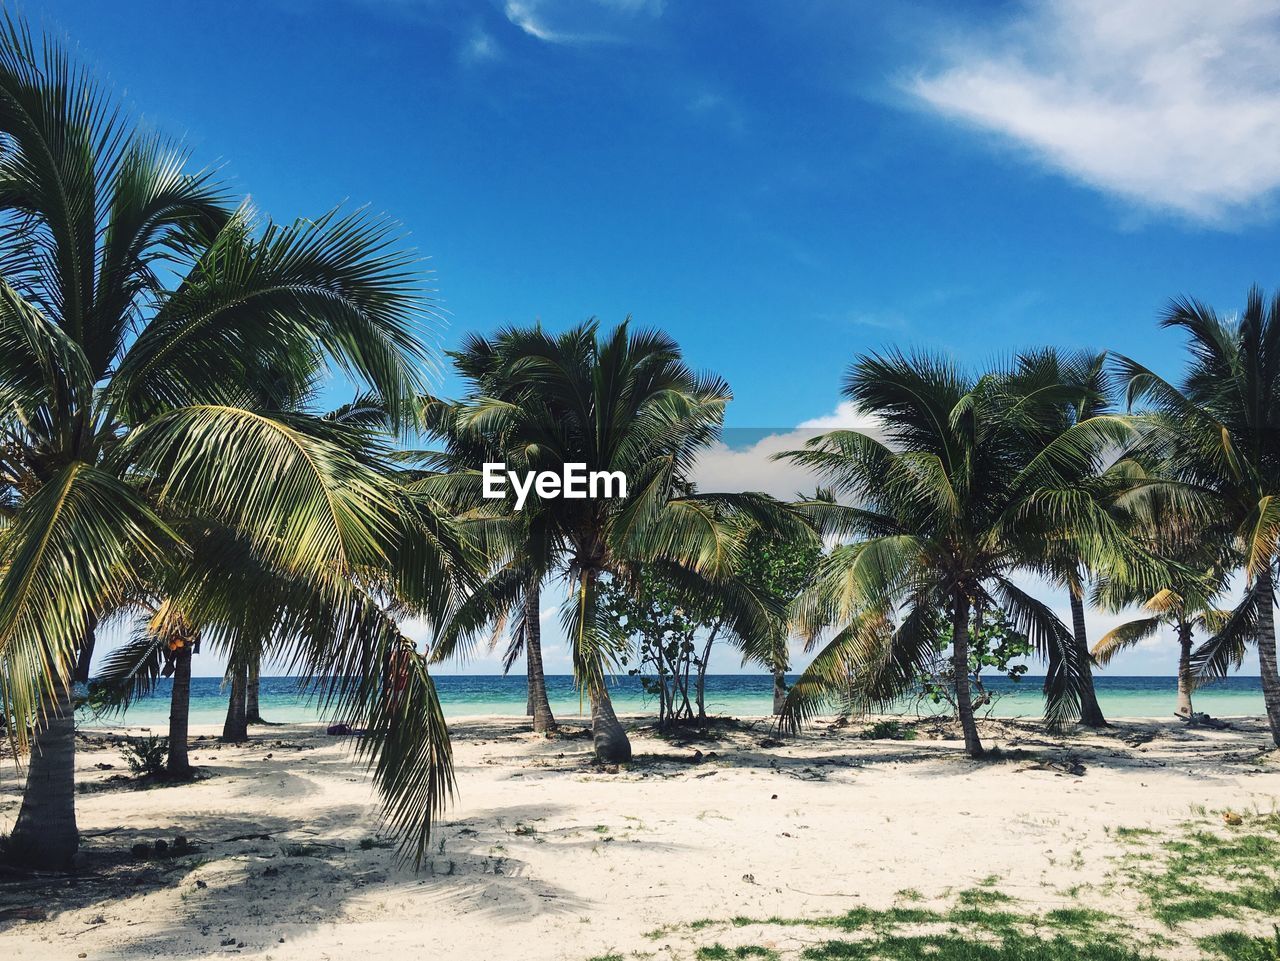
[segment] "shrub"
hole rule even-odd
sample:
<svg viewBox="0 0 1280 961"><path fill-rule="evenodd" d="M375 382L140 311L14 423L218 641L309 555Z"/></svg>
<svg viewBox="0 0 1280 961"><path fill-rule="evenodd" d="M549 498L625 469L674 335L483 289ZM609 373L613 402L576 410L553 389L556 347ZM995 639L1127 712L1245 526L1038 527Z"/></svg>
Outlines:
<svg viewBox="0 0 1280 961"><path fill-rule="evenodd" d="M160 736L143 736L128 739L122 748L122 754L134 775L144 775L156 776L164 773L166 759L168 752L168 738Z"/></svg>

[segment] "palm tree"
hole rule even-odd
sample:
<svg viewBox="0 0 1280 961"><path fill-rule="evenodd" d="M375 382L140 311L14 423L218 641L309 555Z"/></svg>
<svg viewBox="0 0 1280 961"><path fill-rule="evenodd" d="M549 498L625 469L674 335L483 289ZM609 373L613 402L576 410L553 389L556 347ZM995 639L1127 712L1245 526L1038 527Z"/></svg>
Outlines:
<svg viewBox="0 0 1280 961"><path fill-rule="evenodd" d="M1230 571L1238 562L1231 552L1231 538L1221 525L1201 517L1194 496L1189 499L1177 483L1165 479L1166 464L1143 465L1133 456L1118 461L1110 471L1116 492L1113 509L1150 553L1164 561L1167 568L1162 588L1154 595L1122 578L1102 577L1095 591L1095 603L1114 612L1140 604L1146 614L1119 625L1099 639L1092 652L1097 663L1105 667L1118 654L1157 634L1162 627L1174 627L1179 645L1177 715L1192 716L1192 693L1200 681L1192 665L1195 631L1216 632L1225 624L1227 613L1217 607L1213 601L1227 589ZM1233 659L1237 665L1244 654L1243 645L1237 645Z"/></svg>
<svg viewBox="0 0 1280 961"><path fill-rule="evenodd" d="M833 431L810 440L805 449L780 455L810 468L831 486L808 505L824 533L857 540L834 549L821 561L814 585L797 600L793 616L810 639L833 625L837 631L789 694L783 718L795 725L835 698L860 711L889 705L912 684L933 652L933 641L944 619L951 638L956 707L969 756L983 754L971 699L968 639L981 628L984 613L999 608L1047 661L1047 718L1057 726L1078 715L1083 679L1081 660L1072 633L1047 606L1016 585L1010 576L1044 554L1046 541L1066 543L1085 565L1106 556L1123 556L1129 545L1123 533L1075 479L1095 471L1108 447L1128 437L1129 428L1121 419L1105 416L1086 418L1059 432L1056 427L1071 386L1038 384L1032 389L1012 371L998 370L974 379L943 358L894 353L861 357L845 378L845 397L882 418L884 439L851 430ZM854 505L837 503L839 496L854 498Z"/></svg>
<svg viewBox="0 0 1280 961"><path fill-rule="evenodd" d="M350 572L399 564L406 582L424 597L441 594L448 565L432 550L403 547L406 534L426 522L335 434L301 418L253 409L266 391L299 398L312 388L316 363L328 363L377 391L398 424L410 415L427 355L418 335L422 305L412 258L392 244L394 226L360 213L277 226L231 210L208 174L185 172L182 156L157 139L130 131L107 97L52 42L36 48L24 27L6 20L0 40L0 430L0 693L9 729L25 748L29 722L36 728L24 799L5 852L35 866L62 867L75 853L73 675L87 673L98 623L144 587L143 573L189 550L163 515L206 515L239 530L278 568L327 586L328 601L354 617L365 608L348 596ZM361 746L401 752L397 759L379 755L379 777L398 825L437 809L448 779L447 754L438 751L442 726L423 720ZM385 715L370 687L340 686L342 704ZM340 649L367 642L366 656L394 641L370 631ZM305 654L311 664L331 662L336 654L310 643ZM429 680L415 668L414 694L428 701ZM403 765L427 757L431 770L415 775Z"/></svg>
<svg viewBox="0 0 1280 961"><path fill-rule="evenodd" d="M508 528L518 524L521 518L507 510L505 502L486 501L474 480L475 465L503 460L504 440L465 424L463 406L432 397L423 399L425 429L445 443L444 451L408 453L405 458L432 469L425 483L453 510L464 526L475 531L482 552L487 520L501 517L502 539L511 539ZM541 588L546 572L526 563L523 592L507 615L497 619L499 628L510 620L512 631L503 659L504 675L523 653L526 661L527 693L527 712L536 733L552 734L558 727L549 702L543 666L541 639ZM495 356L480 351L451 354L460 371L487 396L498 396L511 388L501 380ZM517 543L527 539L519 532L513 536ZM490 549L499 553L503 550L501 542Z"/></svg>
<svg viewBox="0 0 1280 961"><path fill-rule="evenodd" d="M1130 404L1147 404L1154 417L1139 453L1162 465L1167 476L1201 501L1204 514L1225 529L1249 579L1244 598L1192 658L1198 673L1221 677L1234 665L1241 644L1257 643L1262 691L1273 739L1280 746L1280 674L1277 669L1274 611L1274 573L1280 529L1280 295L1267 302L1260 288L1250 289L1243 312L1231 321L1221 319L1213 309L1191 298L1172 302L1161 326L1179 328L1189 337L1190 363L1179 388L1135 361L1120 357L1119 368L1127 380Z"/></svg>
<svg viewBox="0 0 1280 961"><path fill-rule="evenodd" d="M464 426L500 441L508 470L561 472L567 463L585 464L588 471L620 472L627 479L623 496L580 499L532 497L508 528L511 539L484 588L474 593L438 638L437 659L465 651L466 642L513 608L527 588L529 570L564 577L570 589L561 617L571 646L576 681L590 701L597 760L614 763L630 759L630 743L612 708L607 681L608 669L628 643L621 628L603 615L599 602L600 579L606 575L636 587L642 567L650 568L698 607L714 596L725 612L726 627L740 637L765 638L779 611L732 576L741 545L735 526L720 520L726 514L750 515L763 525L804 526L766 496L693 493L688 478L698 452L716 439L730 390L719 378L695 375L682 361L679 347L663 333L631 330L627 321L603 336L593 320L553 337L540 328L503 330L493 339L469 338L458 361L461 372L492 371L495 376L469 374L473 389L462 402Z"/></svg>
<svg viewBox="0 0 1280 961"><path fill-rule="evenodd" d="M199 633L170 598L157 602L151 598L141 598L135 604L148 616L131 640L107 656L90 689L90 701L98 712L124 711L138 697L151 693L159 677L172 677L168 738L168 751L165 767L166 776L176 779L186 779L192 775L188 750L189 714L192 659L199 647Z"/></svg>
<svg viewBox="0 0 1280 961"><path fill-rule="evenodd" d="M1021 391L1032 392L1042 388L1056 392L1067 389L1066 395L1058 406L1058 417L1049 410L1041 443L1047 443L1076 423L1112 412L1110 402L1112 390L1106 364L1107 352L1086 351L1063 353L1051 347L1020 353L1016 362ZM1107 723L1097 699L1091 664L1084 603L1086 571L1066 541L1051 538L1045 540L1046 554L1033 567L1067 589L1072 618L1072 631L1081 678L1079 723L1087 727L1105 727ZM1080 488L1101 488L1102 477L1085 475L1075 479ZM1098 489L1099 498L1106 495Z"/></svg>
<svg viewBox="0 0 1280 961"><path fill-rule="evenodd" d="M1099 665L1106 666L1118 654L1157 634L1162 627L1171 626L1175 629L1179 646L1176 713L1184 718L1193 715L1192 694L1199 683L1192 664L1194 635L1197 630L1216 632L1225 621L1228 613L1212 605L1203 584L1196 584L1181 592L1167 588L1140 602L1148 615L1122 623L1101 637L1091 652ZM1134 599L1126 599L1125 604L1135 603ZM1240 663L1238 654L1235 663Z"/></svg>

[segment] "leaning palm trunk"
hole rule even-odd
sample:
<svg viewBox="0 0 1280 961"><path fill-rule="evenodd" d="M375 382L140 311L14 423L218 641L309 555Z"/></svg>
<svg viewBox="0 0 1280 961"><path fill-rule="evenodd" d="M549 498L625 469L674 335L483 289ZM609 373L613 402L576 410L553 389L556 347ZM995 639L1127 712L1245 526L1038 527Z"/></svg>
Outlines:
<svg viewBox="0 0 1280 961"><path fill-rule="evenodd" d="M979 737L971 698L969 668L969 604L967 596L960 595L956 597L953 618L953 667L957 713L963 731L966 754L976 759L985 753Z"/></svg>
<svg viewBox="0 0 1280 961"><path fill-rule="evenodd" d="M532 583L525 593L525 610L524 615L526 664L527 668L529 712L533 719L533 730L538 733L548 733L556 730L556 724L547 695L541 648L540 615L540 586Z"/></svg>
<svg viewBox="0 0 1280 961"><path fill-rule="evenodd" d="M260 712L260 669L261 661L260 657L255 657L250 663L248 667L245 710L246 724L265 724Z"/></svg>
<svg viewBox="0 0 1280 961"><path fill-rule="evenodd" d="M1272 573L1269 566L1258 578L1261 598L1258 627L1258 648L1263 696L1274 743L1280 746L1280 674L1277 669L1277 655L1274 616L1273 584Z"/></svg>
<svg viewBox="0 0 1280 961"><path fill-rule="evenodd" d="M601 763L622 763L630 761L632 756L632 748L625 731L615 715L607 689L602 684L597 688L593 687L590 692L592 715L593 742L597 761Z"/></svg>
<svg viewBox="0 0 1280 961"><path fill-rule="evenodd" d="M1180 650L1178 672L1178 697L1176 713L1180 716L1189 718L1193 714L1192 693L1194 685L1194 678L1191 659L1193 642L1192 637L1192 625L1183 620L1178 621L1178 635Z"/></svg>
<svg viewBox="0 0 1280 961"><path fill-rule="evenodd" d="M191 644L185 643L174 652L174 669L169 722L169 743L166 770L169 775L176 777L187 777L191 771L188 753L188 743L192 650Z"/></svg>
<svg viewBox="0 0 1280 961"><path fill-rule="evenodd" d="M75 753L74 703L70 682L65 680L55 684L48 712L34 738L23 799L15 826L5 844L8 860L58 869L69 867L78 847L79 838L76 820L74 775Z"/></svg>
<svg viewBox="0 0 1280 961"><path fill-rule="evenodd" d="M225 742L239 743L248 740L246 707L247 691L247 669L243 666L232 666L231 688L228 709L221 740Z"/></svg>
<svg viewBox="0 0 1280 961"><path fill-rule="evenodd" d="M1080 699L1081 697L1080 722L1083 726L1096 728L1108 726L1098 702L1091 668L1092 662L1088 643L1083 600L1074 588L1069 593L1073 624L1073 637L1081 678Z"/></svg>

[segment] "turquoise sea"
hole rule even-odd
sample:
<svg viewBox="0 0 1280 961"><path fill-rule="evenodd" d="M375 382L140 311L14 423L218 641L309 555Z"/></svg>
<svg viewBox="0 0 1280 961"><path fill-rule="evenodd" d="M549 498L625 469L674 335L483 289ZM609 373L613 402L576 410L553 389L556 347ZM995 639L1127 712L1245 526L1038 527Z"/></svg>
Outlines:
<svg viewBox="0 0 1280 961"><path fill-rule="evenodd" d="M434 679L447 717L489 714L524 716L526 699L524 676L441 676ZM1098 695L1104 712L1111 717L1172 717L1176 699L1176 681L1173 677L1103 676L1097 678ZM765 675L710 675L707 682L707 712L742 717L770 714L773 678ZM1194 697L1195 709L1220 717L1263 714L1263 704L1259 677L1230 677L1202 688ZM276 722L326 721L293 677L269 677L261 681L261 711L266 720ZM1039 716L1043 709L1040 678L1026 677L1017 683L1001 678L987 684L1000 695L990 713L1000 717ZM160 727L167 724L170 686L166 679L151 697L135 702L123 717L96 718L82 711L80 722L86 726L135 725ZM220 724L225 716L227 697L221 678L197 677L192 680L191 719L192 724ZM617 677L611 694L618 713L656 712L656 702L645 694L638 677ZM547 677L553 710L558 716L572 717L585 710L569 676L563 675ZM928 712L930 705L901 704L898 713Z"/></svg>

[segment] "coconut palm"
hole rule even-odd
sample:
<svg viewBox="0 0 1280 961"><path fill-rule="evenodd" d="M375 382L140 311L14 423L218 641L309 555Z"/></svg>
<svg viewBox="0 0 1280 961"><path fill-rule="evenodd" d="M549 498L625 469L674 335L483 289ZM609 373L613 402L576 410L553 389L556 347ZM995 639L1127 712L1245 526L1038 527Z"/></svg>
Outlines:
<svg viewBox="0 0 1280 961"><path fill-rule="evenodd" d="M733 576L742 525L723 522L726 516L751 517L762 525L805 532L804 524L764 495L694 493L688 480L698 452L716 440L730 390L719 378L695 375L682 361L679 347L663 333L631 330L627 321L605 335L592 320L554 337L540 328L503 330L494 339L469 338L462 352L461 371L496 370L494 381L471 376L473 391L462 401L464 425L500 440L508 469L560 472L567 463L585 464L588 471L619 471L626 477L626 495L614 498L542 498L533 494L509 529L512 539L483 589L474 593L439 637L437 658L466 652L468 642L512 608L525 593L529 569L561 577L569 587L561 617L571 648L575 679L590 702L596 757L604 763L630 759L630 742L611 705L606 675L629 641L619 626L603 616L599 603L600 580L605 574L634 586L645 566L688 597L690 607L704 607L712 597L725 613L726 628L742 638L766 638L780 611ZM503 384L502 393L487 393L490 382Z"/></svg>
<svg viewBox="0 0 1280 961"><path fill-rule="evenodd" d="M1118 595L1117 602L1125 606L1140 602L1147 615L1120 624L1100 638L1092 652L1098 664L1105 667L1118 654L1158 634L1162 627L1171 627L1175 630L1179 646L1176 713L1185 718L1193 714L1192 694L1200 681L1191 662L1196 631L1216 633L1226 621L1229 612L1212 605L1215 583L1210 576L1184 585L1182 590L1166 588L1143 600L1133 595ZM1232 659L1237 666L1243 654L1243 647L1239 646Z"/></svg>
<svg viewBox="0 0 1280 961"><path fill-rule="evenodd" d="M408 453L405 458L429 469L425 484L454 511L463 526L479 538L477 548L500 556L504 543L521 543L527 539L525 532L511 532L524 519L508 510L506 502L485 500L475 478L475 466L490 462L501 462L504 456L504 439L464 423L464 406L437 398L425 398L423 407L426 430L445 443L442 451ZM541 638L541 586L548 573L525 559L522 593L510 611L496 619L493 639L496 644L502 627L510 625L510 638L503 656L504 675L523 654L526 662L527 708L535 732L548 735L558 729L549 701L543 666ZM496 355L477 350L450 355L459 369L486 397L511 393L511 385L502 382ZM499 541L484 547L485 533L496 526ZM491 519L500 520L495 526L486 523Z"/></svg>
<svg viewBox="0 0 1280 961"><path fill-rule="evenodd" d="M1046 443L1075 424L1111 412L1112 385L1108 375L1106 352L1084 351L1065 353L1052 348L1041 348L1019 354L1016 361L1019 390L1029 392L1044 389L1059 392L1066 387L1066 395L1058 406L1059 417L1046 416L1041 443ZM1087 572L1065 539L1046 538L1046 552L1032 567L1067 590L1072 617L1072 631L1080 673L1080 724L1089 727L1105 727L1107 722L1097 699L1092 671L1086 623L1085 596ZM1106 498L1104 475L1076 477L1079 487L1096 489L1098 498ZM1082 466L1091 470L1095 465L1086 462Z"/></svg>
<svg viewBox="0 0 1280 961"><path fill-rule="evenodd" d="M1205 515L1226 529L1231 545L1237 550L1248 581L1244 597L1219 629L1192 657L1198 672L1219 677L1232 668L1241 644L1257 644L1264 701L1273 739L1280 745L1280 674L1277 669L1274 611L1274 575L1280 532L1280 295L1268 301L1257 286L1249 291L1243 311L1230 321L1220 318L1212 308L1190 298L1172 302L1161 325L1182 330L1189 337L1190 363L1179 387L1134 361L1120 357L1119 370L1126 379L1130 404L1146 405L1154 416L1139 454L1161 465L1167 476L1185 489L1187 503L1198 500Z"/></svg>
<svg viewBox="0 0 1280 961"><path fill-rule="evenodd" d="M814 586L798 598L793 615L802 632L812 640L829 627L837 630L788 696L783 718L797 724L835 699L858 711L889 705L913 683L932 653L943 620L951 637L957 711L969 755L982 755L971 699L968 639L986 613L999 607L1048 663L1045 685L1047 718L1057 726L1078 715L1083 681L1081 659L1071 632L1046 605L1015 584L1011 575L1043 556L1048 542L1066 545L1087 566L1106 557L1123 557L1129 544L1120 528L1075 480L1097 470L1107 450L1130 436L1124 420L1108 416L1090 417L1058 431L1062 406L1072 395L1071 385L1038 384L1032 389L1014 371L999 370L974 378L938 356L890 354L863 356L852 365L845 382L845 397L882 418L881 437L853 430L836 430L810 440L804 449L779 455L812 469L831 488L809 505L824 533L855 541L833 549L820 563Z"/></svg>
<svg viewBox="0 0 1280 961"><path fill-rule="evenodd" d="M165 774L177 780L191 777L188 747L189 717L192 658L199 649L199 631L183 614L172 599L137 598L133 605L143 617L132 639L109 654L91 684L89 700L99 714L126 710L136 696L145 696L153 690L159 677L172 677L167 751Z"/></svg>
<svg viewBox="0 0 1280 961"><path fill-rule="evenodd" d="M1179 644L1177 714L1188 718L1192 712L1192 694L1199 681L1192 664L1195 631L1215 633L1226 623L1227 612L1220 609L1214 602L1227 589L1230 571L1239 563L1231 550L1231 538L1219 523L1202 516L1195 497L1164 477L1164 465L1142 465L1135 457L1125 457L1108 472L1117 493L1112 508L1148 551L1166 563L1162 589L1153 594L1121 578L1105 576L1098 581L1094 603L1115 612L1140 604L1145 615L1120 624L1099 639L1092 652L1097 664L1106 667L1117 654L1132 648L1167 627L1173 627ZM1242 643L1229 656L1237 665L1244 652Z"/></svg>
<svg viewBox="0 0 1280 961"><path fill-rule="evenodd" d="M387 491L381 475L354 455L340 435L292 415L263 413L257 405L268 390L293 399L311 390L317 363L328 363L377 391L398 424L407 418L428 358L419 337L422 304L411 257L391 243L395 226L360 213L278 226L230 209L208 174L187 172L181 155L161 141L132 131L106 96L52 42L37 46L23 26L6 20L0 34L0 429L0 692L10 733L25 747L29 723L36 729L24 800L5 851L36 866L63 867L75 853L73 676L87 677L97 624L145 587L144 573L190 550L164 516L204 514L242 533L272 565L326 588L328 602L354 618L365 609L349 592L352 572L395 564L423 597L440 594L446 566L436 553L401 540L424 523L406 499ZM447 756L421 722L369 743L402 755L378 760L395 818L420 801L435 810L447 777ZM337 690L344 703L382 712L374 690L348 685ZM368 630L356 640L370 657L392 640ZM430 777L409 777L402 764L430 757ZM333 662L336 653L309 643L310 662ZM426 699L430 679L413 681L414 695ZM328 628L317 635L339 643Z"/></svg>

